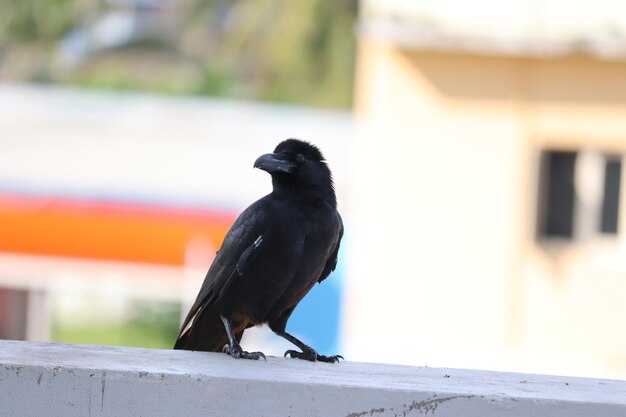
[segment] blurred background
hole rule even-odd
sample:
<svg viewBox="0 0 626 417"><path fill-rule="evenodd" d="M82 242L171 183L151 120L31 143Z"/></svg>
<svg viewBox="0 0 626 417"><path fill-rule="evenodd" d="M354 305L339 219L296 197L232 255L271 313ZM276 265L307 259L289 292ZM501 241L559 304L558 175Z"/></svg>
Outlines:
<svg viewBox="0 0 626 417"><path fill-rule="evenodd" d="M315 287L295 312L287 328L323 353L340 353L350 360L603 377L626 379L626 208L621 204L623 155L626 151L626 7L619 0L597 0L592 4L560 0L475 1L465 4L449 0L233 1L203 0L0 0L0 338L170 348L227 229L242 209L271 190L268 174L251 168L254 160L287 137L298 137L320 145L333 171L346 231L338 267L330 279ZM252 329L244 337L244 347L279 356L289 346L267 329Z"/></svg>

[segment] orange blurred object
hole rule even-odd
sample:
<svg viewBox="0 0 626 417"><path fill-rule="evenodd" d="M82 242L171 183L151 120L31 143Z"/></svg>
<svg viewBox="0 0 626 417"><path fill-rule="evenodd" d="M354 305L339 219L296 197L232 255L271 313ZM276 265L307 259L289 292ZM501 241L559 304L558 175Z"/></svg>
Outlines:
<svg viewBox="0 0 626 417"><path fill-rule="evenodd" d="M137 203L105 202L64 198L6 195L0 194L0 251L109 260L114 260L184 266L186 247L191 241L209 241L214 248L219 248L223 238L236 216L233 212L195 208L160 206Z"/></svg>

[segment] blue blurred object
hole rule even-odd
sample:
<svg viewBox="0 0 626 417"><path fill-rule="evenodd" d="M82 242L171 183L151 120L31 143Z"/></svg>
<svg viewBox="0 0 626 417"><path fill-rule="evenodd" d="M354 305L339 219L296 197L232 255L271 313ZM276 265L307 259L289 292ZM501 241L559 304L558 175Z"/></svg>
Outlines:
<svg viewBox="0 0 626 417"><path fill-rule="evenodd" d="M70 67L80 65L97 53L130 45L144 41L151 41L167 42L175 37L178 28L176 16L172 8L176 0L109 0L113 8L99 15L91 21L68 32L60 42L58 54L61 64Z"/></svg>
<svg viewBox="0 0 626 417"><path fill-rule="evenodd" d="M343 250L340 250L337 268L328 278L319 285L314 286L304 299L299 303L288 323L288 331L310 344L321 354L334 354L339 352L340 346L340 327L342 310L343 290L344 292Z"/></svg>

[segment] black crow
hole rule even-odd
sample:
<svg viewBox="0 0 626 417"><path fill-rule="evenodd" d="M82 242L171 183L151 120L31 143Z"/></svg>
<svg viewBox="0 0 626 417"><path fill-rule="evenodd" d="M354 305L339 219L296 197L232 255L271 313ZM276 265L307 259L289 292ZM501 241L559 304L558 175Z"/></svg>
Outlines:
<svg viewBox="0 0 626 417"><path fill-rule="evenodd" d="M222 351L235 358L259 359L266 356L261 352L244 352L239 344L245 329L267 323L272 331L297 346L302 351L288 350L284 355L311 361L338 362L340 355L324 356L285 331L288 319L298 304L314 285L324 280L335 269L340 242L343 234L343 222L336 208L336 198L330 170L318 148L304 141L289 139L280 143L272 153L260 156L253 166L268 172L272 178L273 191L254 203L241 213L228 232L206 276L196 300L186 318L174 348L179 349L207 351Z"/></svg>

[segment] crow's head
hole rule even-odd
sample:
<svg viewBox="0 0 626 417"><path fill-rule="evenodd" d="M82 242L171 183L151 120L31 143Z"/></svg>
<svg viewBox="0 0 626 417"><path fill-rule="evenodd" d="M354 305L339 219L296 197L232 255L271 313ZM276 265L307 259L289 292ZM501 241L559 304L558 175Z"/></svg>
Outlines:
<svg viewBox="0 0 626 417"><path fill-rule="evenodd" d="M277 145L273 153L262 155L255 161L254 166L271 174L275 191L299 193L305 193L304 197L316 198L325 196L335 202L335 196L331 173L320 150L312 144L296 139L288 139Z"/></svg>

